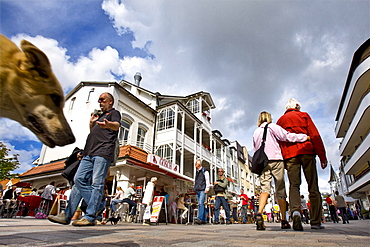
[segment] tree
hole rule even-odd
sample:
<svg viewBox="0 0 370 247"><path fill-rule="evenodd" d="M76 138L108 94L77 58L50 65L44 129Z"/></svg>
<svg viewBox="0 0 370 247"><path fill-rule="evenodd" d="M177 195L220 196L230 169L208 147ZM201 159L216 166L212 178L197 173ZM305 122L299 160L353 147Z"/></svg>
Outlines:
<svg viewBox="0 0 370 247"><path fill-rule="evenodd" d="M11 172L18 168L19 168L20 164L18 160L18 154L14 154L13 157L8 157L8 152L11 150L7 148L6 147L4 143L0 142L0 180L12 179L13 178L18 177L19 174L11 174Z"/></svg>

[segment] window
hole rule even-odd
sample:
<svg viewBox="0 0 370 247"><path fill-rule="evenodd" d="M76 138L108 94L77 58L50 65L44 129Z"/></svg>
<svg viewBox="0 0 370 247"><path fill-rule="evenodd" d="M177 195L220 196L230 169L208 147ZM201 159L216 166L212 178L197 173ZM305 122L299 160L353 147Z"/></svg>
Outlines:
<svg viewBox="0 0 370 247"><path fill-rule="evenodd" d="M69 110L73 110L74 105L75 103L76 97L73 97L71 100Z"/></svg>
<svg viewBox="0 0 370 247"><path fill-rule="evenodd" d="M143 149L144 145L145 137L147 130L143 129L145 128L140 127L138 128L137 139L137 145L138 147Z"/></svg>
<svg viewBox="0 0 370 247"><path fill-rule="evenodd" d="M158 120L158 131L166 129L172 128L174 127L175 113L174 109L172 108L166 108L160 112Z"/></svg>
<svg viewBox="0 0 370 247"><path fill-rule="evenodd" d="M156 154L157 155L171 162L172 162L173 155L172 144L164 144L166 145L162 145L157 149Z"/></svg>
<svg viewBox="0 0 370 247"><path fill-rule="evenodd" d="M121 122L121 125L119 135L119 139L120 143L123 143L123 145L127 144L129 132L132 122L128 120L124 118L123 118Z"/></svg>
<svg viewBox="0 0 370 247"><path fill-rule="evenodd" d="M199 99L192 99L194 100L190 100L186 105L187 108L194 114L199 113L200 111L199 103Z"/></svg>

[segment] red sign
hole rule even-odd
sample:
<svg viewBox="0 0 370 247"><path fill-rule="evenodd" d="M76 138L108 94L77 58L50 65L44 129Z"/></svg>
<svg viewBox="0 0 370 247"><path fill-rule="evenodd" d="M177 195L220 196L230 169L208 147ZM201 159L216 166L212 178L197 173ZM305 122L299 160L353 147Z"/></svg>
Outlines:
<svg viewBox="0 0 370 247"><path fill-rule="evenodd" d="M174 172L179 173L179 166L165 159L153 154L148 154L147 159L147 163L149 163L160 167L163 168L170 170Z"/></svg>

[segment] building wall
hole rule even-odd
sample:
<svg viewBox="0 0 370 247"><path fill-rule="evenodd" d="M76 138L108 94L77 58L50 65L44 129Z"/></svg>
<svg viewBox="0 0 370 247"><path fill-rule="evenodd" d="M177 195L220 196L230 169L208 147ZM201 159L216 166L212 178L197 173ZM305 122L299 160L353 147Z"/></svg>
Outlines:
<svg viewBox="0 0 370 247"><path fill-rule="evenodd" d="M360 199L363 203L363 207L369 208L370 190L370 127L369 123L370 115L370 39L363 43L354 54L353 58L336 118L337 124L335 130L337 137L342 139L339 150L341 156L340 173L340 177L342 182L343 190L349 196L356 199Z"/></svg>

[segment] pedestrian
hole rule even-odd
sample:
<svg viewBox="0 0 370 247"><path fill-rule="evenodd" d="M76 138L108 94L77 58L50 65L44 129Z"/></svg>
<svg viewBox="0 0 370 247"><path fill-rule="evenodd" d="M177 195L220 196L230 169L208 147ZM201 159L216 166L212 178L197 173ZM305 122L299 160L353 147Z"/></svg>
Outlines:
<svg viewBox="0 0 370 247"><path fill-rule="evenodd" d="M234 194L236 193L232 193L232 197L230 201L230 209L233 220L233 223L236 224L238 223L238 217L237 213L238 209L238 197Z"/></svg>
<svg viewBox="0 0 370 247"><path fill-rule="evenodd" d="M335 200L337 203L337 208L338 208L340 212L340 216L342 217L343 224L349 223L349 218L347 212L347 205L345 201L343 196L341 194L340 196L338 191L335 191Z"/></svg>
<svg viewBox="0 0 370 247"><path fill-rule="evenodd" d="M247 224L247 220L248 204L249 199L247 195L245 194L244 193L244 189L240 189L240 193L239 200L241 204L240 212L243 224Z"/></svg>
<svg viewBox="0 0 370 247"><path fill-rule="evenodd" d="M304 195L301 195L301 215L303 219L304 217L304 222L307 224L309 224L309 219L308 212L307 203L305 199L304 200Z"/></svg>
<svg viewBox="0 0 370 247"><path fill-rule="evenodd" d="M277 124L292 133L303 133L310 136L311 142L296 143L284 142L280 142L285 165L290 183L289 192L289 197L290 211L292 212L293 222L293 229L299 231L303 230L300 211L300 196L301 174L301 169L303 170L308 186L309 196L311 204L310 215L310 219L311 229L325 229L321 222L322 200L318 185L318 178L316 166L316 154L319 157L322 169L325 169L327 165L327 160L324 145L319 133L316 127L308 113L300 111L301 107L300 103L294 99L290 99L286 106L286 111L277 122Z"/></svg>
<svg viewBox="0 0 370 247"><path fill-rule="evenodd" d="M109 93L102 93L97 101L100 105L101 113L97 112L91 113L90 124L90 133L87 138L83 153L83 157L75 175L74 180L75 184L72 188L68 205L65 211L56 216L51 215L47 218L52 222L62 224L69 224L82 198L84 199L87 204L86 214L79 221L74 221L72 225L77 226L93 226L98 215L105 207L103 199L104 191L104 182L106 178L110 164L114 161L116 144L120 123L121 113L113 108L114 100L113 96Z"/></svg>
<svg viewBox="0 0 370 247"><path fill-rule="evenodd" d="M337 212L336 212L337 210L335 204L336 206L336 203L334 199L329 195L325 200L329 207L329 211L331 218L331 219L333 222L334 223L339 223L338 220Z"/></svg>
<svg viewBox="0 0 370 247"><path fill-rule="evenodd" d="M45 214L48 215L51 207L54 200L54 196L56 193L55 182L53 181L48 185L46 186L42 194L41 193L41 197L44 202L44 206Z"/></svg>
<svg viewBox="0 0 370 247"><path fill-rule="evenodd" d="M207 211L206 211L204 203L206 202L206 196L209 190L210 186L209 173L207 169L202 166L202 160L198 159L195 162L196 173L194 183L194 191L195 191L198 204L198 215L196 220L195 218L195 223L201 225L199 224L204 224L206 223Z"/></svg>
<svg viewBox="0 0 370 247"><path fill-rule="evenodd" d="M267 200L270 195L272 179L274 177L275 188L282 219L281 224L281 229L290 229L291 227L289 223L286 219L286 194L284 176L284 166L282 153L278 141L287 142L306 142L309 137L305 134L290 133L278 125L272 122L271 114L263 110L258 117L257 126L258 126L253 135L253 143L255 152L260 148L265 128L267 126L267 130L264 150L269 160L267 166L263 169L262 173L259 177L261 186L261 191L258 211L256 215L256 220L257 230L265 230L265 226L261 214L265 207Z"/></svg>
<svg viewBox="0 0 370 247"><path fill-rule="evenodd" d="M228 205L227 196L227 190L228 180L224 174L224 169L222 168L218 168L218 177L217 181L214 182L214 188L216 195L215 206L214 217L215 221L214 224L220 224L219 218L220 212L220 207L223 206L224 212L225 210L226 220L226 224L230 224L230 210Z"/></svg>

